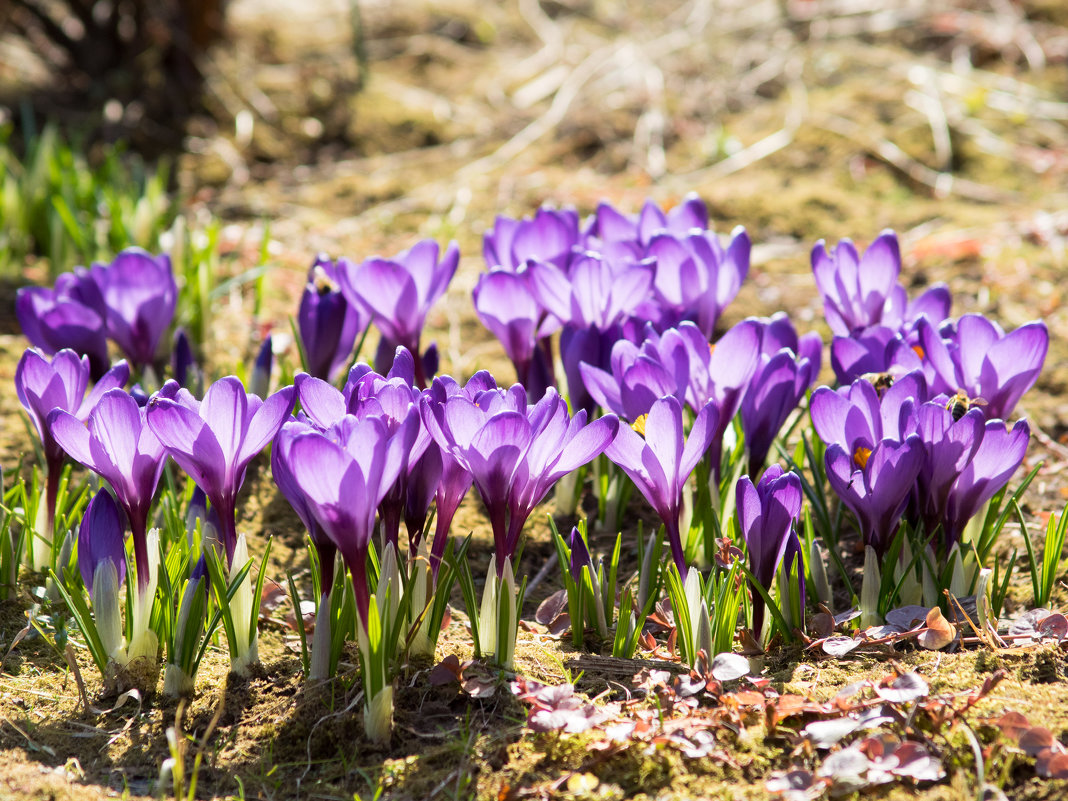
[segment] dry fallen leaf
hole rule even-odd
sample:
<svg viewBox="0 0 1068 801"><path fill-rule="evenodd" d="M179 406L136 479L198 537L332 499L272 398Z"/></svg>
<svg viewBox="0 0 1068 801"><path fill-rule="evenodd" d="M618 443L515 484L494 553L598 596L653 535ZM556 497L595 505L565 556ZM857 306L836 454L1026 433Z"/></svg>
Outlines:
<svg viewBox="0 0 1068 801"><path fill-rule="evenodd" d="M939 607L934 607L926 614L926 624L927 630L919 635L918 642L921 647L931 650L939 650L948 646L956 639L957 630L943 615Z"/></svg>

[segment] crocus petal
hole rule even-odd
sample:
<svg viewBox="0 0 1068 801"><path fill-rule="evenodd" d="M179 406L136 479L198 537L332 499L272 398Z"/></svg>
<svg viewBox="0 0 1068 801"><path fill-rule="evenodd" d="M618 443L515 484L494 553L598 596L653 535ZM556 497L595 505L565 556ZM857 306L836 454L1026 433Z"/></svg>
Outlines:
<svg viewBox="0 0 1068 801"><path fill-rule="evenodd" d="M289 386L279 390L264 400L248 422L243 441L234 461L240 470L275 437L283 424L293 411L295 400L295 387Z"/></svg>
<svg viewBox="0 0 1068 801"><path fill-rule="evenodd" d="M74 460L94 470L95 466L90 449L90 435L86 424L62 409L54 409L48 418L48 425L55 440Z"/></svg>

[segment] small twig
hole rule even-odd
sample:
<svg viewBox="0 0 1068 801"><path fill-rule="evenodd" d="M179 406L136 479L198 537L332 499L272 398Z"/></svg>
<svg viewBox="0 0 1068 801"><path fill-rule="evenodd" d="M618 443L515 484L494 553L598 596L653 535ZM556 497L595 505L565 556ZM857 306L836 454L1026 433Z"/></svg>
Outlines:
<svg viewBox="0 0 1068 801"><path fill-rule="evenodd" d="M548 559L542 566L537 573L527 585L526 592L529 595L546 577L552 569L556 566L558 559L558 553L554 550Z"/></svg>

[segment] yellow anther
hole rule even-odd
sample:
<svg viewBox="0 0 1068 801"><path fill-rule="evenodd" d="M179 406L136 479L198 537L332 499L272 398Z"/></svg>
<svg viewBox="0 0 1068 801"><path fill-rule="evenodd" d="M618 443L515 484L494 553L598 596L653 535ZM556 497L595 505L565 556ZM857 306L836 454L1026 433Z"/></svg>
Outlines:
<svg viewBox="0 0 1068 801"><path fill-rule="evenodd" d="M645 436L645 428L648 415L646 414L641 414L631 425L632 429L644 438Z"/></svg>

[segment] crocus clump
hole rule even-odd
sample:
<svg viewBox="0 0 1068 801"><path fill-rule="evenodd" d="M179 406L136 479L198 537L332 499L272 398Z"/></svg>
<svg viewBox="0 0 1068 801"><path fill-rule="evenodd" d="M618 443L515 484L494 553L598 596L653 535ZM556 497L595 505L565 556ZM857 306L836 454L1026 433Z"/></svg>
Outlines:
<svg viewBox="0 0 1068 801"><path fill-rule="evenodd" d="M619 420L610 414L587 424L584 410L569 416L566 402L551 388L537 404L528 406L524 388L517 384L507 390L492 388L477 393L473 398L464 393L450 394L442 383L440 388L422 400L422 418L434 440L470 474L486 507L493 530L497 572L500 577L506 559L514 556L525 521L558 479L590 461L603 452L616 435Z"/></svg>
<svg viewBox="0 0 1068 801"><path fill-rule="evenodd" d="M486 326L501 340L518 373L532 398L538 398L544 386L554 385L548 336L562 326L560 348L573 407L593 411L577 367L582 361L608 371L611 346L623 336L639 342L648 323L658 332L691 320L709 339L724 308L734 297L748 271L750 244L744 229L736 228L726 249L709 229L707 207L693 194L667 213L650 201L636 217L627 216L603 202L582 229L575 211L542 208L533 219L517 220L499 217L493 230L484 236L484 256L490 272L480 277L475 300L476 310Z"/></svg>
<svg viewBox="0 0 1068 801"><path fill-rule="evenodd" d="M438 244L432 240L422 240L411 248L390 259L373 257L357 265L342 261L338 263L338 279L346 300L367 310L382 336L375 368L383 374L391 368L391 360L398 345L406 348L414 357L416 386L425 387L428 376L436 372L436 350L420 351L420 341L426 317L431 307L444 293L458 266L460 252L453 242L441 256Z"/></svg>

